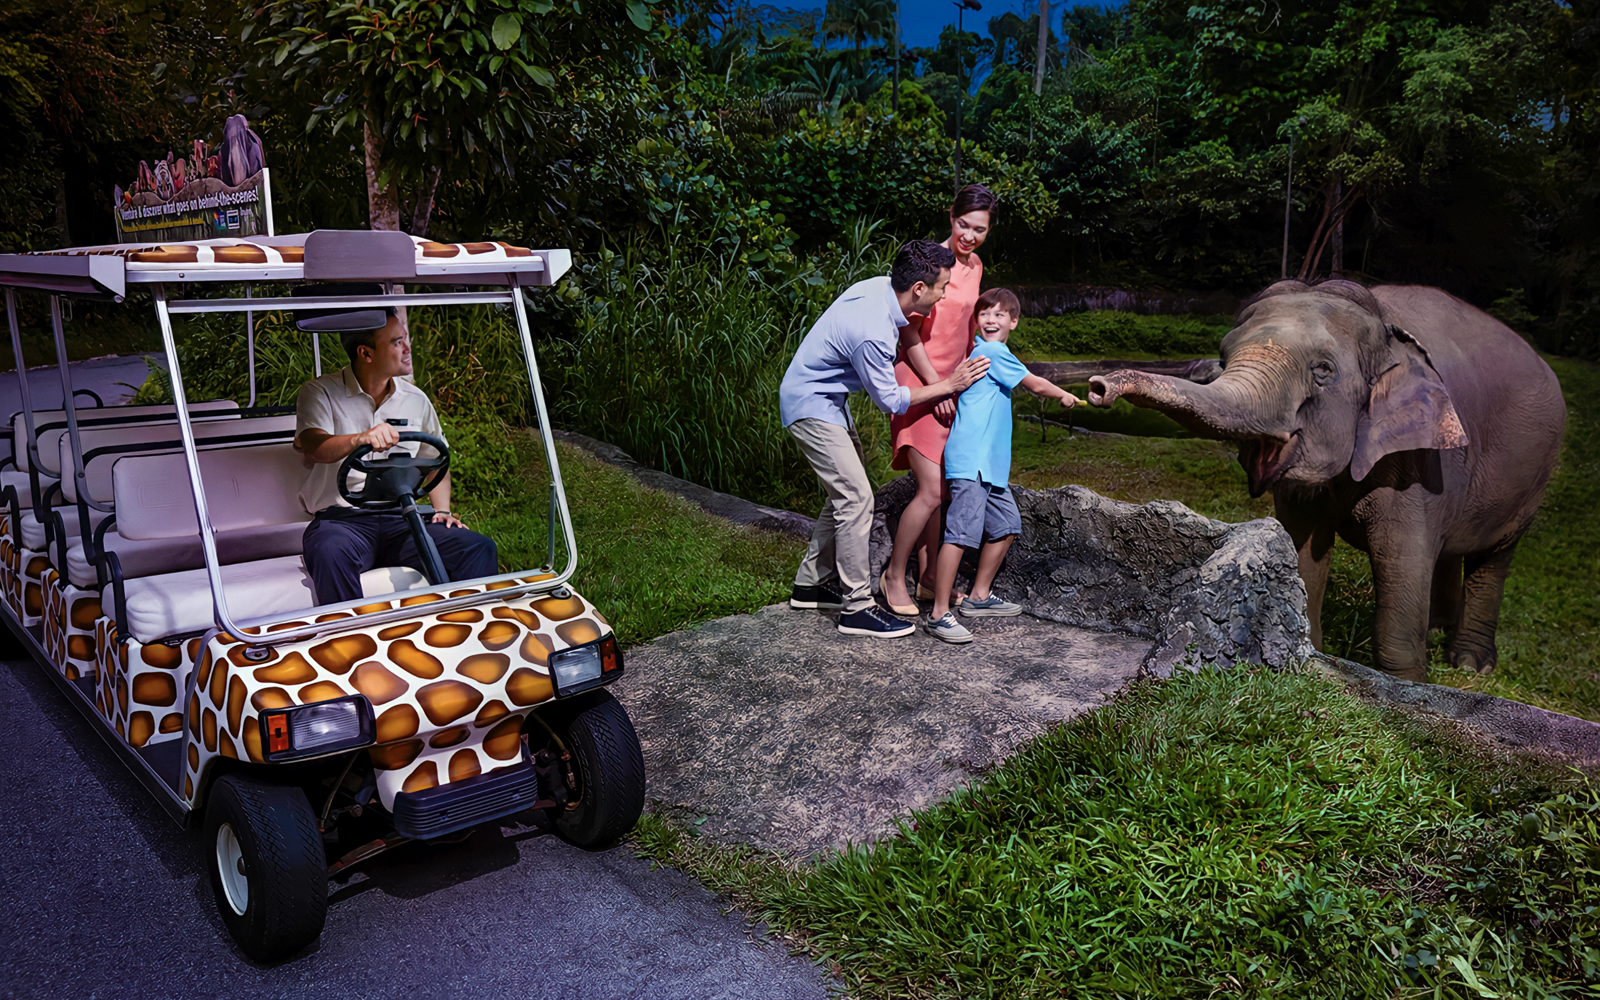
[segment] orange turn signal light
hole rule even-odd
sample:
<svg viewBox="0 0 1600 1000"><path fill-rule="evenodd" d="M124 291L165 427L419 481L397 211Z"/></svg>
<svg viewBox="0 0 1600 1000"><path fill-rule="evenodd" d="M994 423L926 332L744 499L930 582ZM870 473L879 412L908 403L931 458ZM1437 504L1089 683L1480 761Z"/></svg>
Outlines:
<svg viewBox="0 0 1600 1000"><path fill-rule="evenodd" d="M600 652L602 663L602 673L610 673L621 669L622 663L622 653L613 633L601 641Z"/></svg>
<svg viewBox="0 0 1600 1000"><path fill-rule="evenodd" d="M290 750L290 742L288 718L286 713L271 713L266 716L265 722L268 738L268 753L273 753Z"/></svg>

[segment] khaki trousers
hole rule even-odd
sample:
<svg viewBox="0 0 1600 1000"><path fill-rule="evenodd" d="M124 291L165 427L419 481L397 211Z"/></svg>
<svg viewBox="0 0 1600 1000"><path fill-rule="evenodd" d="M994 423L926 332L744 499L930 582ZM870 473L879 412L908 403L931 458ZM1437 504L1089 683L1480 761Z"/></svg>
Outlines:
<svg viewBox="0 0 1600 1000"><path fill-rule="evenodd" d="M795 577L796 587L814 586L836 577L839 589L845 596L844 613L859 611L874 604L870 589L869 542L874 510L874 496L865 468L861 443L855 430L814 418L804 418L788 426L825 489L827 498L814 524L809 547Z"/></svg>

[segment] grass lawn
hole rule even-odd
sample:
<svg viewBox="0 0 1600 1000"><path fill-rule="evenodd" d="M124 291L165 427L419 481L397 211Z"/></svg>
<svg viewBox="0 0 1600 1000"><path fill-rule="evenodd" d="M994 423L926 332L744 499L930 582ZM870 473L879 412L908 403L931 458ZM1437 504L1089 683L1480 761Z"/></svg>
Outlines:
<svg viewBox="0 0 1600 1000"><path fill-rule="evenodd" d="M905 820L900 836L799 867L741 848L719 847L648 816L635 835L643 853L696 875L824 960L860 997L1285 996L1305 997L1593 995L1600 977L1600 801L1594 788L1531 763L1495 756L1457 733L1357 701L1338 681L1307 671L1276 674L1239 669L1138 686L1117 701L1041 738L968 790Z"/></svg>
<svg viewBox="0 0 1600 1000"><path fill-rule="evenodd" d="M601 610L628 646L713 618L754 610L788 597L790 584L806 543L792 536L740 527L709 515L685 500L644 487L627 474L575 448L557 445L580 558L573 586ZM547 475L541 452L526 437L518 440L525 486L495 500L464 498L458 504L470 525L496 539L503 566L520 568L544 565L547 555ZM558 541L557 565L566 560Z"/></svg>

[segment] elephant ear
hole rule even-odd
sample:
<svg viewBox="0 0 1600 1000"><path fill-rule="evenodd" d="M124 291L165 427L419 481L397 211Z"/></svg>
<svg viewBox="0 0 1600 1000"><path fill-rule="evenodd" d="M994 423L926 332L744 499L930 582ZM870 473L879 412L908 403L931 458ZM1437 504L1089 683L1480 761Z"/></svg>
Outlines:
<svg viewBox="0 0 1600 1000"><path fill-rule="evenodd" d="M1383 455L1420 449L1450 449L1467 447L1469 440L1448 392L1421 345L1401 328L1388 326L1393 348L1389 366L1372 381L1368 402L1358 422L1351 472L1354 481L1363 481Z"/></svg>

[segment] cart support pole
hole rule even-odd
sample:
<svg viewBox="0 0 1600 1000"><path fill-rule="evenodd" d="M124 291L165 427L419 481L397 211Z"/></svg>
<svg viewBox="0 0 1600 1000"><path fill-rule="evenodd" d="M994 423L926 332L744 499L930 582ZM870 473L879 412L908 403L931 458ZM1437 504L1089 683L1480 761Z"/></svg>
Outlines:
<svg viewBox="0 0 1600 1000"><path fill-rule="evenodd" d="M551 478L552 495L560 515L567 555L567 566L561 573L568 577L577 568L577 554L576 543L554 443L554 438L541 385L522 289L512 284L512 303L526 363L531 393L534 401ZM552 549L552 570L554 570Z"/></svg>
<svg viewBox="0 0 1600 1000"><path fill-rule="evenodd" d="M82 455L81 441L76 413L75 398L65 342L60 296L52 295L50 300L52 324L63 395L63 408L66 418L73 462L72 466L80 525L80 532L87 545L90 531L87 512L83 499L86 495L86 478ZM63 463L60 473L64 480L68 472ZM86 556L93 555L92 547L85 547ZM67 567L63 566L60 570L63 576L67 576Z"/></svg>
<svg viewBox="0 0 1600 1000"><path fill-rule="evenodd" d="M205 565L212 592L215 623L239 641L249 641L247 635L233 623L227 608L214 532L205 495L202 478L170 316L167 307L164 285L156 284L153 288L153 297L168 363L175 410L193 494Z"/></svg>
<svg viewBox="0 0 1600 1000"><path fill-rule="evenodd" d="M11 340L17 367L20 397L22 403L26 434L26 447L30 464L29 477L36 519L42 524L44 519L38 469L38 454L31 394L21 342L16 292L8 287L5 294ZM21 539L21 525L12 525L14 537Z"/></svg>
<svg viewBox="0 0 1600 1000"><path fill-rule="evenodd" d="M254 312L246 312L247 354L249 389L248 407L255 408L257 397L255 331ZM245 284L245 298L252 297L252 285Z"/></svg>

